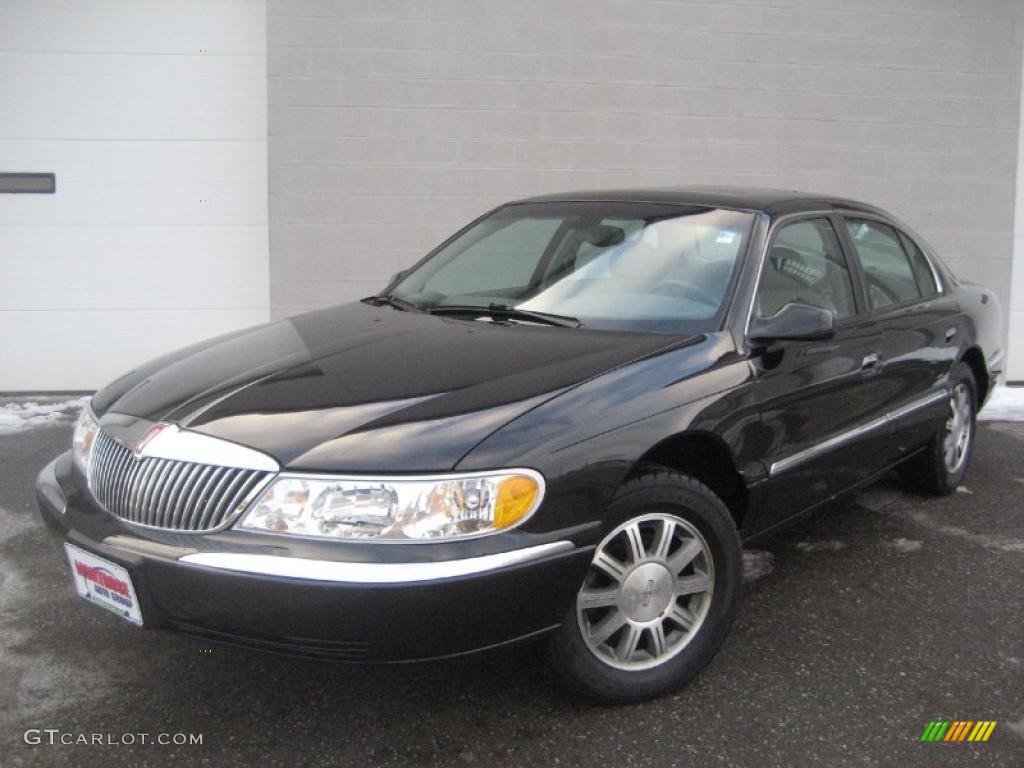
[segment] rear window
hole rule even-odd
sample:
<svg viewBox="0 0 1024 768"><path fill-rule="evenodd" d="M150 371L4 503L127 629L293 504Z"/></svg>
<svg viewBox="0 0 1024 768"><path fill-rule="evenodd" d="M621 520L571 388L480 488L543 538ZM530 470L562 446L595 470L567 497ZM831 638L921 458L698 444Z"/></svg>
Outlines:
<svg viewBox="0 0 1024 768"><path fill-rule="evenodd" d="M939 292L934 273L926 257L914 241L906 233L900 232L900 238L906 252L909 256L920 293L925 297L933 296Z"/></svg>
<svg viewBox="0 0 1024 768"><path fill-rule="evenodd" d="M865 276L869 304L872 309L880 309L919 298L923 295L918 283L918 278L896 230L884 223L865 219L847 218L846 223Z"/></svg>

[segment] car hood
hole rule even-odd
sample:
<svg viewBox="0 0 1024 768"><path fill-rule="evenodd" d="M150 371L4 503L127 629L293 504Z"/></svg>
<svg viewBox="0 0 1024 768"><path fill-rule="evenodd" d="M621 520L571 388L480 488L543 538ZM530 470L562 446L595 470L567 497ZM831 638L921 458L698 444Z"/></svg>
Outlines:
<svg viewBox="0 0 1024 768"><path fill-rule="evenodd" d="M356 303L321 310L213 339L156 359L118 379L95 395L93 406L98 415L111 411L156 421L164 420L272 454L284 467L313 471L394 472L450 470L468 451L501 426L582 381L659 351L695 340L677 337L461 320Z"/></svg>

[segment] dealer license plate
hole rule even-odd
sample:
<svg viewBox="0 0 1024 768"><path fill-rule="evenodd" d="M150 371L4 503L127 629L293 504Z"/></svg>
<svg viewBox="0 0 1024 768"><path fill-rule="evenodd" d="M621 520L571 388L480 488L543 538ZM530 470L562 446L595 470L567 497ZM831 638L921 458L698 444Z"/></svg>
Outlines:
<svg viewBox="0 0 1024 768"><path fill-rule="evenodd" d="M68 543L64 544L77 593L85 599L106 609L139 626L143 624L142 616L130 575L126 569L110 561Z"/></svg>

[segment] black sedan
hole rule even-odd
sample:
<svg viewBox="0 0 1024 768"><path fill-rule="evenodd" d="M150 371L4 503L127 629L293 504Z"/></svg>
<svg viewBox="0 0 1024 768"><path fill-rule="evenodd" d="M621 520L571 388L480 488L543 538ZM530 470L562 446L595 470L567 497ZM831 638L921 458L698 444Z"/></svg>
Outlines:
<svg viewBox="0 0 1024 768"><path fill-rule="evenodd" d="M915 488L940 495L954 490L968 468L977 414L1002 370L1000 310L993 292L958 279L916 234L876 207L847 200L766 190L681 189L562 194L506 204L471 223L373 297L212 339L144 364L97 392L76 426L72 449L42 470L37 487L43 518L58 534L78 594L139 626L169 628L210 639L348 661L410 661L453 656L544 635L553 669L575 692L618 703L660 695L693 677L723 644L737 608L742 580L741 544L896 468Z"/></svg>

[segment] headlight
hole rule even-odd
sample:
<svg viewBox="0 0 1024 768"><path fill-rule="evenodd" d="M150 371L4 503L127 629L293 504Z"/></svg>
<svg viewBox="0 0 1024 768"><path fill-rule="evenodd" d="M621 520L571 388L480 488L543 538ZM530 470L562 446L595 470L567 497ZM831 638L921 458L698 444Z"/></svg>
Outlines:
<svg viewBox="0 0 1024 768"><path fill-rule="evenodd" d="M544 489L543 476L531 470L510 470L502 472L439 476L427 478L382 478L378 479L280 476L251 505L236 527L248 530L339 539L416 541L446 539L480 535L509 529L525 521L540 505Z"/></svg>
<svg viewBox="0 0 1024 768"><path fill-rule="evenodd" d="M83 473L87 474L92 449L99 427L89 405L85 404L74 428L72 446L73 460Z"/></svg>

